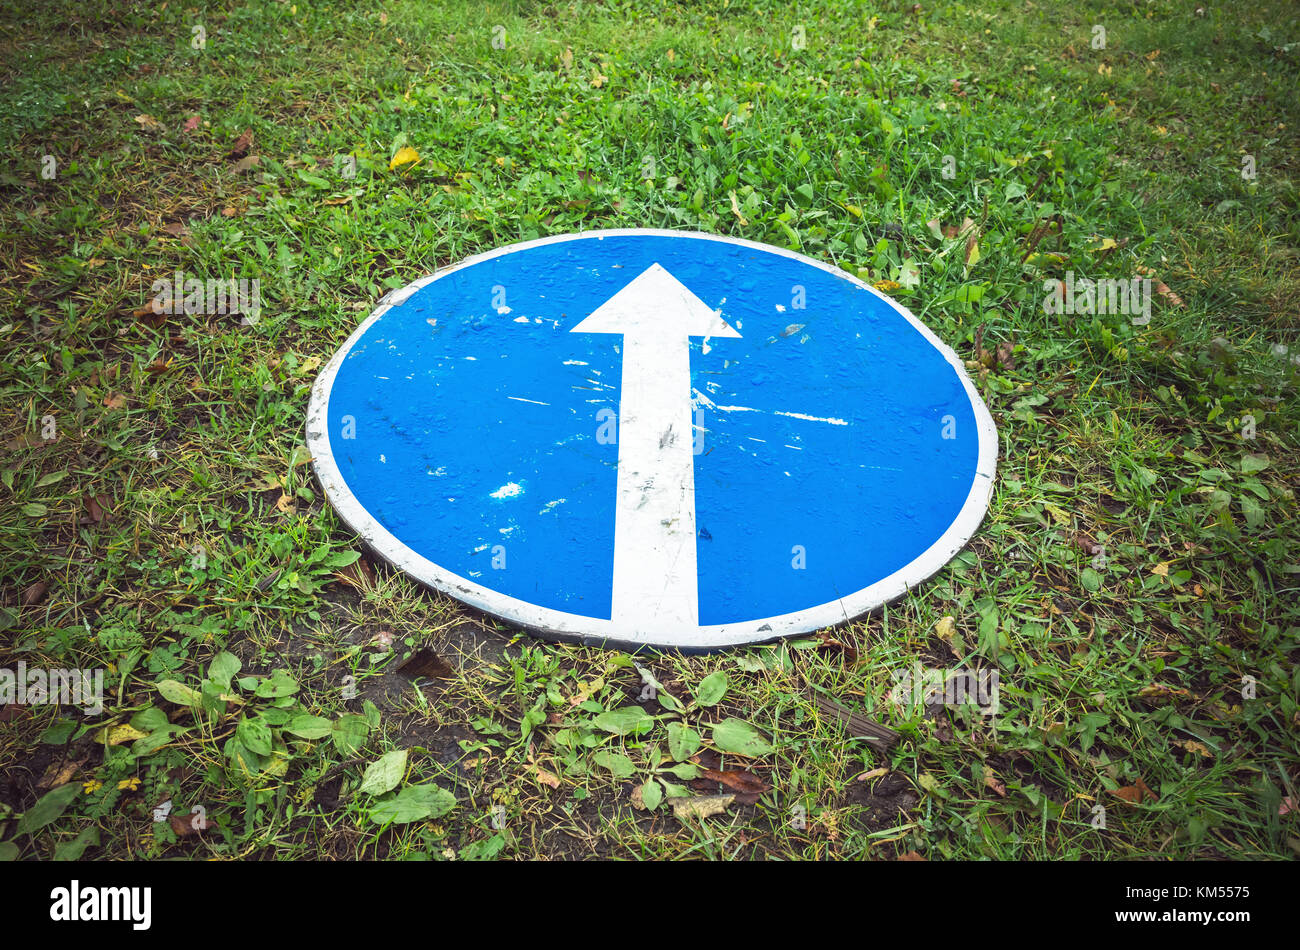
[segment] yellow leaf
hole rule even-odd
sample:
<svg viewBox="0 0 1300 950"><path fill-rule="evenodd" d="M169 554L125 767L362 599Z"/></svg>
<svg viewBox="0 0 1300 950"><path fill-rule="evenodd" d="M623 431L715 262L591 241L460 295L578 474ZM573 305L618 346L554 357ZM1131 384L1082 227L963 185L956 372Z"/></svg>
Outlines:
<svg viewBox="0 0 1300 950"><path fill-rule="evenodd" d="M1169 573L1169 562L1161 562L1151 568L1151 573L1164 577L1167 577Z"/></svg>
<svg viewBox="0 0 1300 950"><path fill-rule="evenodd" d="M1045 503L1043 507L1057 524L1069 525L1072 521L1071 516L1059 507L1050 503Z"/></svg>
<svg viewBox="0 0 1300 950"><path fill-rule="evenodd" d="M392 158L389 167L391 171L406 165L417 163L420 159L420 157L415 149L408 146L404 146L397 151Z"/></svg>
<svg viewBox="0 0 1300 950"><path fill-rule="evenodd" d="M749 223L745 217L741 213L736 193L733 190L730 194L731 209L741 225L745 227Z"/></svg>
<svg viewBox="0 0 1300 950"><path fill-rule="evenodd" d="M858 206L850 204L844 205L845 209L858 218L862 218L863 214L862 209Z"/></svg>
<svg viewBox="0 0 1300 950"><path fill-rule="evenodd" d="M99 741L114 746L144 738L147 734L127 724L104 728L97 737Z"/></svg>

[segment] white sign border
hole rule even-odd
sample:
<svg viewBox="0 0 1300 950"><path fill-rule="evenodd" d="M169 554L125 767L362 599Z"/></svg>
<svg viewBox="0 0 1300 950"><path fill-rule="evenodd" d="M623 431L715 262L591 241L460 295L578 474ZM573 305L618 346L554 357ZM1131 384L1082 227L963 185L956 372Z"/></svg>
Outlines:
<svg viewBox="0 0 1300 950"><path fill-rule="evenodd" d="M748 240L699 232L664 229L605 229L557 235L514 244L472 256L386 295L319 373L310 397L305 434L316 474L324 493L344 523L381 557L424 584L487 613L547 638L629 649L650 648L698 652L764 642L805 633L855 619L891 601L935 575L965 546L984 519L993 490L997 458L997 431L989 410L976 390L957 354L906 308L848 272L796 252ZM543 245L596 238L641 235L704 240L733 244L783 256L818 268L871 292L906 318L957 372L971 403L979 439L976 470L965 504L947 530L922 554L886 578L835 601L781 615L741 622L697 627L672 644L648 640L615 622L537 606L485 587L437 565L408 547L374 518L349 489L334 458L328 428L329 398L337 372L350 351L375 321L423 287L458 270L492 259Z"/></svg>

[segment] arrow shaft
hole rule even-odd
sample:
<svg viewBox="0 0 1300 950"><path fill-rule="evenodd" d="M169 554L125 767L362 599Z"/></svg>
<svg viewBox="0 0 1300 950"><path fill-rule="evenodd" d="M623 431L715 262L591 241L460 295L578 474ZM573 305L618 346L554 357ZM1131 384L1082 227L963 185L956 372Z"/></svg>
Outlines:
<svg viewBox="0 0 1300 950"><path fill-rule="evenodd" d="M612 604L612 620L635 625L646 634L698 625L698 595L694 485L694 469L689 340L639 334L625 336L619 413L617 491Z"/></svg>

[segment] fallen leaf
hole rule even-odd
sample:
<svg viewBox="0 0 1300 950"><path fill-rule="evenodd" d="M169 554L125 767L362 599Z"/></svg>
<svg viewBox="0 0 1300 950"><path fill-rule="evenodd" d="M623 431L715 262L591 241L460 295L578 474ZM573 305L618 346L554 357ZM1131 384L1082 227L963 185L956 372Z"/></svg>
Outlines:
<svg viewBox="0 0 1300 950"><path fill-rule="evenodd" d="M673 799L672 804L674 816L683 821L689 818L704 819L724 812L734 801L736 797L733 793L707 796L695 796Z"/></svg>
<svg viewBox="0 0 1300 950"><path fill-rule="evenodd" d="M868 781L876 778L880 778L888 774L890 770L886 767L879 767L856 776L855 781Z"/></svg>
<svg viewBox="0 0 1300 950"><path fill-rule="evenodd" d="M1007 790L1003 781L990 771L986 770L984 774L984 784L999 796L1005 798L1007 794Z"/></svg>
<svg viewBox="0 0 1300 950"><path fill-rule="evenodd" d="M1177 308L1183 308L1185 304L1181 297L1170 289L1166 284L1159 280L1155 280L1152 284L1157 295L1164 298L1168 303Z"/></svg>
<svg viewBox="0 0 1300 950"><path fill-rule="evenodd" d="M1280 801L1278 812L1279 818L1293 812L1296 810L1296 804L1294 800L1291 796L1287 796Z"/></svg>
<svg viewBox="0 0 1300 950"><path fill-rule="evenodd" d="M375 574L367 559L362 558L352 564L347 565L335 572L334 576L344 583L358 589L364 589L375 585Z"/></svg>
<svg viewBox="0 0 1300 950"><path fill-rule="evenodd" d="M1140 776L1134 785L1123 787L1111 793L1117 797L1131 804L1137 805L1142 803L1145 797L1154 801L1158 800L1158 796L1148 788Z"/></svg>
<svg viewBox="0 0 1300 950"><path fill-rule="evenodd" d="M529 757L527 771L535 775L539 782L552 789L559 789L562 783L559 777L552 773L542 768L531 760L531 756Z"/></svg>
<svg viewBox="0 0 1300 950"><path fill-rule="evenodd" d="M388 652L392 645L394 640L394 634L390 631L386 630L382 630L373 637L370 641L371 644L377 647L379 652L384 653Z"/></svg>
<svg viewBox="0 0 1300 950"><path fill-rule="evenodd" d="M170 235L183 239L191 237L191 233L187 226L181 222L173 222L164 226L163 230Z"/></svg>
<svg viewBox="0 0 1300 950"><path fill-rule="evenodd" d="M996 358L1000 367L1005 370L1014 370L1016 367L1014 356L1014 344L1011 342L1004 342L997 345L996 352Z"/></svg>
<svg viewBox="0 0 1300 950"><path fill-rule="evenodd" d="M69 783L76 773L90 757L84 756L78 759L70 760L60 767L58 763L52 763L36 786L38 789L53 788Z"/></svg>
<svg viewBox="0 0 1300 950"><path fill-rule="evenodd" d="M859 653L856 647L831 636L828 632L824 632L819 635L820 642L817 648L819 652L823 651L840 654L846 658L850 664L856 664L859 659Z"/></svg>
<svg viewBox="0 0 1300 950"><path fill-rule="evenodd" d="M127 400L124 394L110 394L104 399L104 404L108 409L116 410L125 408L127 404Z"/></svg>
<svg viewBox="0 0 1300 950"><path fill-rule="evenodd" d="M191 132L197 129L201 121L200 116L196 114L190 117L185 123L182 129L187 132Z"/></svg>
<svg viewBox="0 0 1300 950"><path fill-rule="evenodd" d="M1151 568L1150 573L1163 577L1167 577L1169 573L1169 562L1161 562Z"/></svg>
<svg viewBox="0 0 1300 950"><path fill-rule="evenodd" d="M135 117L135 122L140 125L142 129L153 131L161 128L161 124L152 116L148 114L143 114Z"/></svg>
<svg viewBox="0 0 1300 950"><path fill-rule="evenodd" d="M203 814L179 814L174 812L169 815L168 820L172 829L178 837L187 837L201 834L213 827L213 822Z"/></svg>
<svg viewBox="0 0 1300 950"><path fill-rule="evenodd" d="M1194 740L1184 740L1174 743L1189 751L1198 754L1204 758L1208 758L1212 757L1212 752L1205 744Z"/></svg>
<svg viewBox="0 0 1300 950"><path fill-rule="evenodd" d="M239 160L234 167L233 171L237 174L243 173L257 166L260 162L260 156L256 155L250 155Z"/></svg>
<svg viewBox="0 0 1300 950"><path fill-rule="evenodd" d="M918 861L923 862L927 860L927 859L914 850L898 856L897 860L902 861Z"/></svg>
<svg viewBox="0 0 1300 950"><path fill-rule="evenodd" d="M770 786L765 783L761 778L746 770L737 770L719 771L710 768L700 767L700 778L721 783L737 792L747 795L759 795L770 790ZM699 765L699 755L690 760Z"/></svg>
<svg viewBox="0 0 1300 950"><path fill-rule="evenodd" d="M87 517L82 519L81 523L86 524L90 523L99 524L111 521L111 502L106 494L86 495L83 499L83 504L87 511Z"/></svg>
<svg viewBox="0 0 1300 950"><path fill-rule="evenodd" d="M412 165L420 161L420 157L417 151L413 148L409 146L402 146L393 156L389 164L389 169L394 170L407 165Z"/></svg>
<svg viewBox="0 0 1300 950"><path fill-rule="evenodd" d="M730 194L730 200L731 208L740 225L747 226L749 222L741 213L736 193L733 190Z"/></svg>
<svg viewBox="0 0 1300 950"><path fill-rule="evenodd" d="M252 130L248 129L238 137L231 150L226 156L227 159L240 159L247 155L251 148L254 137Z"/></svg>
<svg viewBox="0 0 1300 950"><path fill-rule="evenodd" d="M49 585L48 581L41 580L33 583L25 588L21 596L21 602L23 606L31 606L37 604L45 595L48 589Z"/></svg>

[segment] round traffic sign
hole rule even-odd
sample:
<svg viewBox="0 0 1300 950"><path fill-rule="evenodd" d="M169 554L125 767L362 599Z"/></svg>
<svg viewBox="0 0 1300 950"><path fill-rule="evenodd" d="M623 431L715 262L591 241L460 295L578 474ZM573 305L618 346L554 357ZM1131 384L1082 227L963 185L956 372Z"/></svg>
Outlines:
<svg viewBox="0 0 1300 950"><path fill-rule="evenodd" d="M938 571L970 538L985 514L993 483L998 441L992 419L954 352L905 308L844 271L786 250L732 238L678 231L615 229L544 238L477 255L390 294L321 371L312 393L306 432L317 475L339 516L385 559L437 590L542 635L618 645L706 649L794 635L853 618L899 595Z"/></svg>

